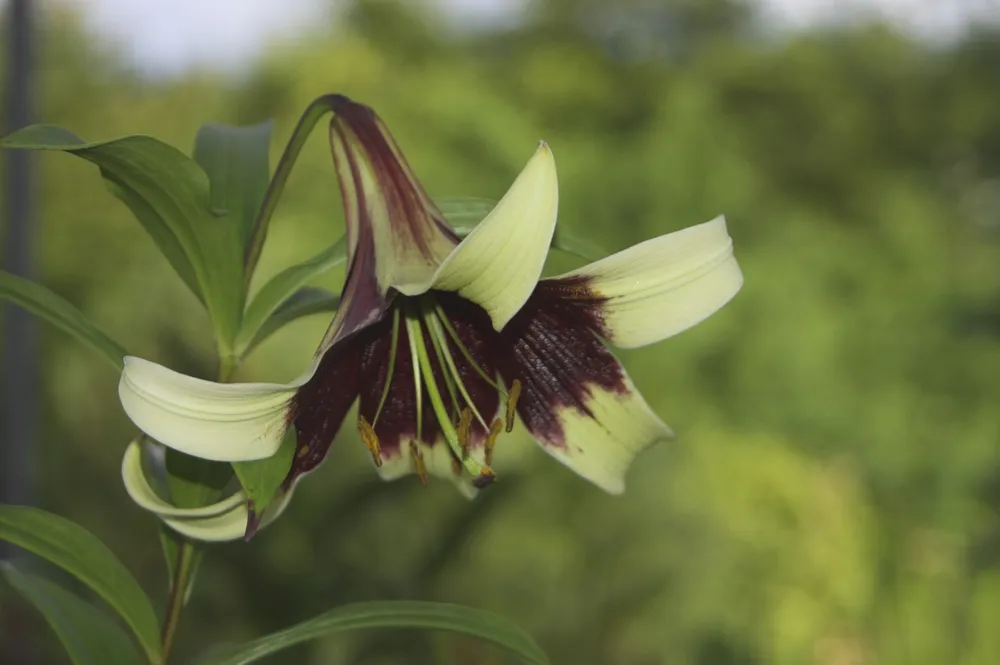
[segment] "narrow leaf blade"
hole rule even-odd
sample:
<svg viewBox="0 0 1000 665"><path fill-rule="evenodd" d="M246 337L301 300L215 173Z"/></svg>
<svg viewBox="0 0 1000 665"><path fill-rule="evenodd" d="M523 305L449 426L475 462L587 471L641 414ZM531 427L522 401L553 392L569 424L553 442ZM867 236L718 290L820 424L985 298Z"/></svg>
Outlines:
<svg viewBox="0 0 1000 665"><path fill-rule="evenodd" d="M194 159L207 174L210 182L210 200L213 213L230 216L239 230L241 255L248 244L256 218L269 183L269 147L274 123L267 121L253 126L233 126L211 123L202 126L197 133L193 155Z"/></svg>
<svg viewBox="0 0 1000 665"><path fill-rule="evenodd" d="M205 173L195 161L177 149L150 136L135 135L87 144L65 129L48 125L33 125L0 139L0 146L8 148L63 151L81 157L99 167L111 190L126 203L180 276L190 285L206 304L219 337L229 344L235 337L244 305L245 288L238 228L234 225L211 214L209 181Z"/></svg>
<svg viewBox="0 0 1000 665"><path fill-rule="evenodd" d="M395 628L414 628L444 630L482 639L500 646L519 656L524 662L536 665L548 665L549 661L546 655L527 633L503 617L484 611L453 604L411 601L388 601L346 605L282 631L258 639L202 661L202 665L243 665L254 662L288 647L310 640L352 630Z"/></svg>
<svg viewBox="0 0 1000 665"><path fill-rule="evenodd" d="M158 662L160 651L158 621L149 599L131 574L105 545L87 530L66 519L38 509L22 506L0 505L0 540L5 540L55 564L81 581L112 607L132 630L143 647L151 662Z"/></svg>
<svg viewBox="0 0 1000 665"><path fill-rule="evenodd" d="M137 665L144 662L127 634L109 617L99 609L58 584L40 576L20 570L11 563L0 564L0 570L8 583L41 612L60 640L74 665Z"/></svg>
<svg viewBox="0 0 1000 665"><path fill-rule="evenodd" d="M346 237L342 237L335 243L304 262L287 268L273 277L265 284L251 301L244 315L240 335L236 345L238 349L245 348L272 314L297 291L312 279L328 271L346 260Z"/></svg>
<svg viewBox="0 0 1000 665"><path fill-rule="evenodd" d="M40 284L18 277L4 271L0 271L0 298L13 302L57 327L98 352L120 372L124 365L125 349L88 320L80 310L60 296Z"/></svg>
<svg viewBox="0 0 1000 665"><path fill-rule="evenodd" d="M245 357L251 351L266 339L286 325L297 319L317 313L335 313L340 304L340 298L327 290L313 287L302 287L281 304L263 323L252 337L241 350L241 356Z"/></svg>

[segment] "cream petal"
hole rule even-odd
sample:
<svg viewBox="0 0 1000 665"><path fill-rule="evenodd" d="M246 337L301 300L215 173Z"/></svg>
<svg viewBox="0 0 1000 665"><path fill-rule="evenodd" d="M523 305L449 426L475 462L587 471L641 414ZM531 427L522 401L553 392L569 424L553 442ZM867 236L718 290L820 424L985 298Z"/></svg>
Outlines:
<svg viewBox="0 0 1000 665"><path fill-rule="evenodd" d="M191 539L208 542L221 542L242 539L245 533L249 515L245 500L231 509L221 514L208 517L188 519L163 518L164 523L175 531ZM265 513L260 529L267 527L281 515L291 500L293 491L275 496Z"/></svg>
<svg viewBox="0 0 1000 665"><path fill-rule="evenodd" d="M287 385L260 383L226 384L207 381L184 375L157 364L135 357L127 357L119 385L119 397L126 413L136 426L152 438L169 447L200 458L221 461L240 461L267 458L276 452L284 436L288 406L298 387L308 380L310 373Z"/></svg>
<svg viewBox="0 0 1000 665"><path fill-rule="evenodd" d="M625 391L609 390L591 387L589 396L584 400L585 412L573 407L562 407L553 414L561 427L560 437L552 437L543 432L531 432L545 451L579 475L612 494L621 494L625 488L625 476L633 460L643 451L655 444L673 437L672 431L651 409L629 380L625 379Z"/></svg>
<svg viewBox="0 0 1000 665"><path fill-rule="evenodd" d="M122 463L122 475L126 491L135 503L144 509L162 518L181 518L185 519L215 517L228 512L246 501L246 496L240 491L216 503L207 506L195 508L180 508L161 498L149 483L142 465L142 447L138 441L134 441L127 447Z"/></svg>
<svg viewBox="0 0 1000 665"><path fill-rule="evenodd" d="M718 310L738 293L743 283L743 276L733 254L733 242L728 234L724 217L720 216L709 222L646 241L577 270L552 279L553 283L583 281L588 297L598 301L596 313L601 322L601 333L610 341L621 348L635 348L659 341L679 333L697 324Z"/></svg>
<svg viewBox="0 0 1000 665"><path fill-rule="evenodd" d="M457 292L467 299L480 305L487 311L496 329L501 330L523 305L531 294L541 274L555 228L558 205L558 185L554 158L548 146L543 142L503 198L492 211L450 254L435 274L432 288Z"/></svg>

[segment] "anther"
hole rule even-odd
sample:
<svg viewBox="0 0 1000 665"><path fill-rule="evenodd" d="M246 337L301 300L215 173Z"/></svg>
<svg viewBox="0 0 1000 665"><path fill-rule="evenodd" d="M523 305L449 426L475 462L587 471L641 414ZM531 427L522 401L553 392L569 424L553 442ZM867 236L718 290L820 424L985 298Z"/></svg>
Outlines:
<svg viewBox="0 0 1000 665"><path fill-rule="evenodd" d="M457 457L453 456L451 458L451 466L453 474L457 476L461 476L464 470L462 463Z"/></svg>
<svg viewBox="0 0 1000 665"><path fill-rule="evenodd" d="M467 407L462 410L457 428L457 435L462 454L463 460L469 456L470 444L470 432L473 416L471 409Z"/></svg>
<svg viewBox="0 0 1000 665"><path fill-rule="evenodd" d="M507 433L512 432L514 425L514 418L516 405L522 389L522 384L518 379L514 379L511 386L506 407L505 421L505 428Z"/></svg>
<svg viewBox="0 0 1000 665"><path fill-rule="evenodd" d="M490 468L486 467L481 472L472 482L473 486L478 489L482 489L492 484L496 480L496 475Z"/></svg>
<svg viewBox="0 0 1000 665"><path fill-rule="evenodd" d="M310 448L308 444L304 444L299 447L296 453L297 458L301 459L306 456L309 452Z"/></svg>
<svg viewBox="0 0 1000 665"><path fill-rule="evenodd" d="M358 422L358 429L363 442L370 453L376 466L381 467L383 463L378 438L372 426L364 417L359 415Z"/></svg>
<svg viewBox="0 0 1000 665"><path fill-rule="evenodd" d="M428 475L422 452L420 451L417 442L411 441L409 445L410 455L421 483L426 486L428 481Z"/></svg>
<svg viewBox="0 0 1000 665"><path fill-rule="evenodd" d="M498 417L491 425L484 447L484 461L489 466L492 462L493 449L503 426L502 422Z"/></svg>

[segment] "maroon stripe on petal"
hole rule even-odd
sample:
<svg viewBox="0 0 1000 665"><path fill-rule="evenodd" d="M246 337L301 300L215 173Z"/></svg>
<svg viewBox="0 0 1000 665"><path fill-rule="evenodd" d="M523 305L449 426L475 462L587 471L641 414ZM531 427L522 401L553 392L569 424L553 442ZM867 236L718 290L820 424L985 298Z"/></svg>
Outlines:
<svg viewBox="0 0 1000 665"><path fill-rule="evenodd" d="M344 418L358 396L362 380L361 373L361 352L364 348L364 341L360 334L332 346L324 355L313 377L299 389L294 398L289 413L289 420L296 429L298 449L290 470L284 482L284 488L290 487L297 477L313 470L324 460Z"/></svg>
<svg viewBox="0 0 1000 665"><path fill-rule="evenodd" d="M410 168L389 131L371 108L339 95L333 105L336 115L330 124L335 127L340 123L346 125L356 138L378 181L378 188L388 210L390 221L396 233L410 239L419 251L427 257L433 254L431 246L433 234L442 232L457 244L457 238ZM355 173L354 184L356 189L362 190L363 184ZM359 213L363 216L368 215L362 205ZM348 142L342 131L338 131L343 141ZM372 223L367 219L361 223Z"/></svg>
<svg viewBox="0 0 1000 665"><path fill-rule="evenodd" d="M550 445L561 447L565 445L563 429L557 415L560 409L569 407L591 416L585 402L593 388L622 393L626 392L625 376L618 361L597 336L602 327L599 312L600 299L587 290L585 280L542 280L525 305L500 333L501 347L505 352L501 360L500 371L508 385L518 378L523 388L517 403L517 412L527 428L535 437Z"/></svg>
<svg viewBox="0 0 1000 665"><path fill-rule="evenodd" d="M495 381L498 375L496 352L499 340L488 315L484 309L454 293L446 292L434 292L434 296L439 303L465 349L481 371ZM497 388L486 381L447 334L450 351L463 384L478 412L485 419L488 426L499 410L500 398ZM473 420L470 440L473 446L483 444L488 432L478 420Z"/></svg>

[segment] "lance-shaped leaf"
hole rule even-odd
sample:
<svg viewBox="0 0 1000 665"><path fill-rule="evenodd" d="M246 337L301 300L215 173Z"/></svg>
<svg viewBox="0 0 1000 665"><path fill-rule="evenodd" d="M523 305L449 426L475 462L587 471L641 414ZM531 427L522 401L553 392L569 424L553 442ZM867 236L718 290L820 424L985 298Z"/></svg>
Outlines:
<svg viewBox="0 0 1000 665"><path fill-rule="evenodd" d="M156 615L146 595L130 573L105 545L87 530L66 519L38 509L20 506L0 505L0 539L12 543L49 561L80 580L112 607L132 630L152 663L160 662L159 628Z"/></svg>
<svg viewBox="0 0 1000 665"><path fill-rule="evenodd" d="M289 429L282 443L275 455L264 459L233 463L233 468L248 499L248 505L254 519L262 515L278 491L288 474L297 447L294 429Z"/></svg>
<svg viewBox="0 0 1000 665"><path fill-rule="evenodd" d="M85 317L80 310L60 296L40 284L13 275L4 271L0 271L0 298L13 302L73 336L78 340L98 352L119 371L123 369L126 352L123 347L113 340Z"/></svg>
<svg viewBox="0 0 1000 665"><path fill-rule="evenodd" d="M324 289L312 287L302 287L287 299L266 319L253 336L244 346L236 348L240 351L240 357L244 357L266 339L286 325L297 319L314 314L323 313L331 314L337 311L341 300L339 296Z"/></svg>
<svg viewBox="0 0 1000 665"><path fill-rule="evenodd" d="M38 575L22 571L10 563L0 563L0 571L10 585L41 612L58 637L74 665L137 665L144 662L127 634L107 614L58 584Z"/></svg>
<svg viewBox="0 0 1000 665"><path fill-rule="evenodd" d="M220 339L228 344L235 338L242 313L245 292L241 253L240 232L237 225L212 213L208 178L196 162L175 148L152 137L136 135L88 144L67 130L47 125L33 125L5 137L0 146L11 148L64 151L85 159L99 167L111 190L130 208L176 271L205 303Z"/></svg>
<svg viewBox="0 0 1000 665"><path fill-rule="evenodd" d="M458 236L464 238L492 211L497 202L491 199L475 198L445 198L437 201L439 208ZM595 262L608 254L596 245L567 231L565 226L559 225L555 230L551 243L552 248L574 256L588 262Z"/></svg>
<svg viewBox="0 0 1000 665"><path fill-rule="evenodd" d="M538 665L548 665L549 659L529 635L505 618L488 612L453 604L409 601L387 601L346 605L289 628L203 660L199 665L244 665L300 643L342 632L367 629L412 628L444 630L479 638L496 644L519 656L523 662Z"/></svg>
<svg viewBox="0 0 1000 665"><path fill-rule="evenodd" d="M346 260L346 236L304 262L287 268L271 278L251 300L244 315L240 333L235 346L236 350L243 353L251 347L260 330L283 304L312 279L326 272Z"/></svg>
<svg viewBox="0 0 1000 665"><path fill-rule="evenodd" d="M228 216L236 225L240 240L240 249L242 253L249 242L253 227L269 184L269 167L268 152L274 124L270 121L255 125L238 127L212 123L201 126L196 136L193 157L209 177L211 191L210 198L212 209L215 214Z"/></svg>

